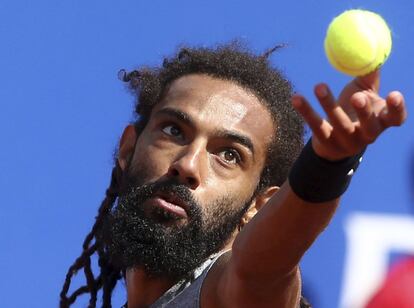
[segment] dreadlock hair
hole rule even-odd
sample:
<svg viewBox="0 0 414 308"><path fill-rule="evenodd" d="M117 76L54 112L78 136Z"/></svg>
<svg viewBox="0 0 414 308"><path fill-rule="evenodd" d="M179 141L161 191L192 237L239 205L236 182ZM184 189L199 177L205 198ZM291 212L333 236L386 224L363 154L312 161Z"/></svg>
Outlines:
<svg viewBox="0 0 414 308"><path fill-rule="evenodd" d="M97 297L98 290L102 288L102 307L111 307L111 294L117 282L121 277L121 271L113 266L109 261L108 255L103 244L102 233L102 228L104 221L114 204L119 192L119 186L121 173L120 167L117 162L112 171L110 186L106 191L106 196L99 208L96 220L91 230L87 235L82 246L83 250L81 254L70 267L66 275L65 281L60 294L60 307L65 308L74 303L77 297L85 293L90 293L90 298L88 307L96 307ZM86 284L78 288L69 296L67 296L72 278L82 267L86 280ZM94 253L98 253L98 263L101 270L100 274L95 278L91 268L91 257Z"/></svg>
<svg viewBox="0 0 414 308"><path fill-rule="evenodd" d="M290 82L284 77L280 71L270 66L268 58L275 50L280 49L281 45L271 48L262 55L255 55L242 46L237 41L214 48L181 48L176 55L170 58L165 58L160 68L145 67L127 73L124 69L119 72L119 78L128 84L129 89L136 97L135 110L136 120L134 124L138 135L145 127L149 120L153 108L166 94L171 83L182 76L193 74L204 74L216 78L234 82L257 96L270 112L275 129L274 137L268 149L267 159L256 192L272 185L280 186L286 179L291 166L299 154L303 144L304 125L302 119L292 107L290 101L293 91ZM111 307L111 294L117 282L122 276L122 269L116 268L109 258L103 238L103 224L108 214L111 210L120 192L120 181L122 173L119 165L116 162L112 172L111 182L104 199L98 211L95 222L90 232L84 240L82 253L69 268L60 296L60 307L65 308L74 303L77 297L86 293L90 294L89 307L96 307L98 293L102 288L102 307ZM68 293L72 277L82 268L85 276L86 284L80 287L69 296ZM96 278L91 268L91 257L94 253L98 253L98 263L100 267L100 273Z"/></svg>

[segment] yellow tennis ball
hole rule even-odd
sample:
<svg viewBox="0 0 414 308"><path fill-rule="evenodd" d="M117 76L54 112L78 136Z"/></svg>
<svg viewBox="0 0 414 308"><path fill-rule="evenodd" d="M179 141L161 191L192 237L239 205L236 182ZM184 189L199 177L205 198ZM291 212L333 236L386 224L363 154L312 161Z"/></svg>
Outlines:
<svg viewBox="0 0 414 308"><path fill-rule="evenodd" d="M346 74L353 76L363 76L379 68L386 60L390 54L392 45L391 32L383 18L378 14L365 10L356 9L346 11L333 19L328 28L324 43L325 52L330 63L338 70Z"/></svg>

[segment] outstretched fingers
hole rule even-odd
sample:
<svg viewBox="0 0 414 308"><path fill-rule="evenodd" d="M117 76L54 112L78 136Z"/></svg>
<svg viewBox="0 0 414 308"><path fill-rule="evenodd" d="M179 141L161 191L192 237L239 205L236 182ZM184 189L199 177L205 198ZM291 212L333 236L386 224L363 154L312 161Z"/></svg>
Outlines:
<svg viewBox="0 0 414 308"><path fill-rule="evenodd" d="M326 114L333 129L332 134L332 138L339 148L341 148L344 152L349 152L351 153L360 151L364 146L363 141L357 137L357 115L347 113L341 106L337 104L335 99L327 85L323 84L318 84L315 88L315 94Z"/></svg>
<svg viewBox="0 0 414 308"><path fill-rule="evenodd" d="M297 95L292 96L292 105L301 115L312 131L313 135L320 140L325 140L329 139L332 131L332 127L327 120L321 118L318 114L311 106L307 100L303 96Z"/></svg>
<svg viewBox="0 0 414 308"><path fill-rule="evenodd" d="M393 126L399 126L404 123L405 119L406 119L407 115L404 98L402 94L397 91L393 91L387 96L386 101L386 106L380 114L380 118L382 123L385 128Z"/></svg>
<svg viewBox="0 0 414 308"><path fill-rule="evenodd" d="M315 88L314 92L326 114L329 120L333 127L337 130L343 131L345 133L353 133L354 129L354 126L351 120L344 110L337 104L335 99L328 87L324 84L318 84Z"/></svg>
<svg viewBox="0 0 414 308"><path fill-rule="evenodd" d="M312 141L315 150L320 156L328 159L335 160L358 154L369 144L373 143L380 134L388 127L401 125L405 120L407 116L404 98L401 93L395 91L390 93L385 100L372 90L362 90L354 92L347 97L344 96L337 102L326 84L318 84L315 88L315 94L319 102L326 114L326 119L319 116L304 97L295 94L292 99L292 103L295 109L300 113L311 129L314 137ZM370 85L375 88L377 85Z"/></svg>
<svg viewBox="0 0 414 308"><path fill-rule="evenodd" d="M374 142L384 129L383 124L378 119L378 117L375 111L374 105L380 105L378 106L384 105L383 100L378 97L377 101L373 100L373 98L368 97L367 93L358 92L351 96L350 101L353 108L357 115L359 121L358 130L358 136L364 144L369 144Z"/></svg>

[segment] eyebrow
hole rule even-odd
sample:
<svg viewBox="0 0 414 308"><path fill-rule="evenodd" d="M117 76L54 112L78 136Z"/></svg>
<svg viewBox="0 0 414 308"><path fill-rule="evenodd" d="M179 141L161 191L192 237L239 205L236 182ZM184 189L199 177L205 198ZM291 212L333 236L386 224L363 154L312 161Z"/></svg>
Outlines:
<svg viewBox="0 0 414 308"><path fill-rule="evenodd" d="M254 155L255 152L253 143L251 139L245 135L233 131L222 129L218 129L214 131L214 135L220 138L226 139L240 144L245 147ZM192 118L188 114L184 112L170 107L166 107L156 112L156 115L165 115L173 117L184 123L194 129L196 126Z"/></svg>
<svg viewBox="0 0 414 308"><path fill-rule="evenodd" d="M179 110L167 107L156 112L156 115L167 115L176 118L187 125L193 128L195 128L195 124L191 117L186 113Z"/></svg>
<svg viewBox="0 0 414 308"><path fill-rule="evenodd" d="M221 138L233 141L234 142L238 143L245 147L254 155L254 148L252 140L248 137L242 134L233 131L225 130L215 130L215 135Z"/></svg>

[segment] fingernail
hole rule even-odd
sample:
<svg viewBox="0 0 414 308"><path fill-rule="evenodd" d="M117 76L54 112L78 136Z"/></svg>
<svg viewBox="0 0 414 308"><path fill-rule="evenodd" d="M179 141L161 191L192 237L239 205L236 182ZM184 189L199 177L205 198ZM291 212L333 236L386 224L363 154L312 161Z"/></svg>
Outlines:
<svg viewBox="0 0 414 308"><path fill-rule="evenodd" d="M321 87L320 85L317 89L319 97L323 98L327 96L328 94L327 88L326 87L322 85Z"/></svg>
<svg viewBox="0 0 414 308"><path fill-rule="evenodd" d="M391 101L391 103L394 107L398 107L400 105L400 101L398 100L395 100Z"/></svg>
<svg viewBox="0 0 414 308"><path fill-rule="evenodd" d="M292 99L292 105L297 108L298 108L301 106L301 102L302 103L300 98L296 96L293 96Z"/></svg>
<svg viewBox="0 0 414 308"><path fill-rule="evenodd" d="M366 102L365 99L361 99L363 98L356 100L355 103L356 107L361 108L362 108L366 106Z"/></svg>

